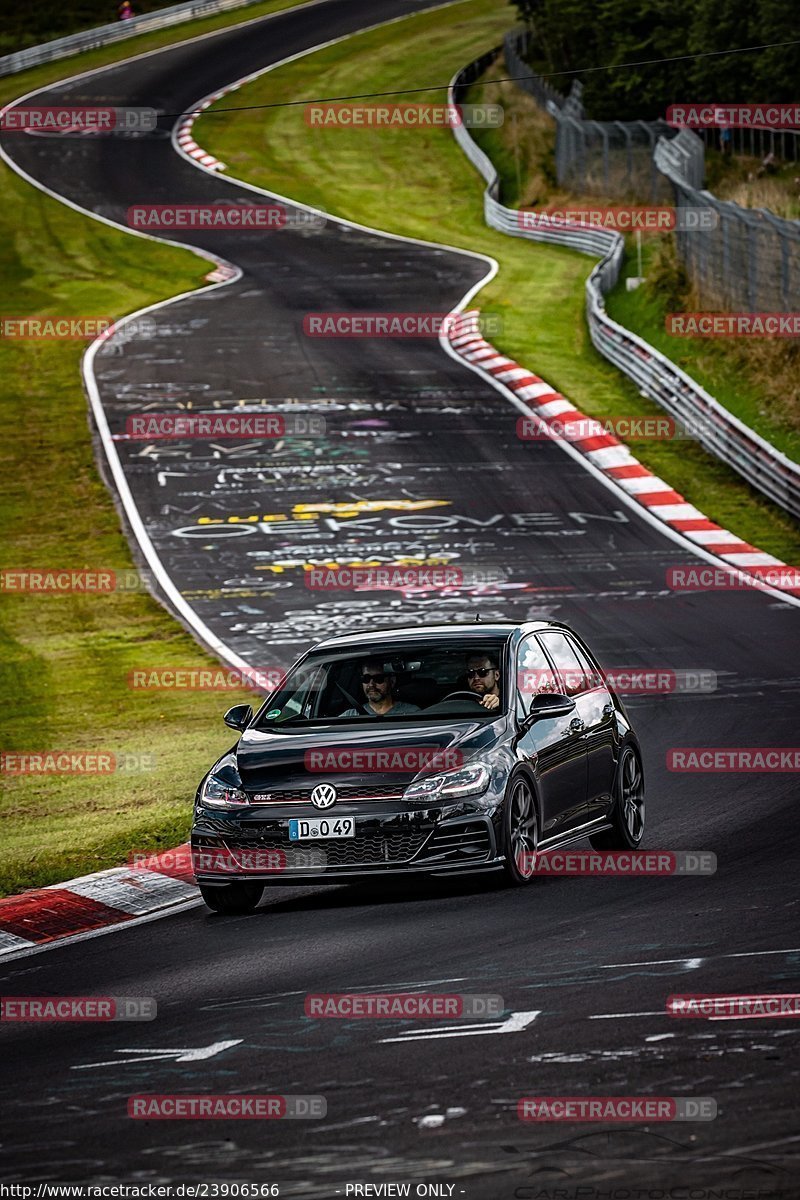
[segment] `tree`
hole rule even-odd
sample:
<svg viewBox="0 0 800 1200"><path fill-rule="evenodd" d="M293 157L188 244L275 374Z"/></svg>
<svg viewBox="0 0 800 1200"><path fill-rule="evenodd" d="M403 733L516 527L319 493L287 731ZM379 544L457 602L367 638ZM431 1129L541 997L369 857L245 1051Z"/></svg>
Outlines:
<svg viewBox="0 0 800 1200"><path fill-rule="evenodd" d="M662 118L671 103L717 101L725 103L795 102L800 69L800 46L777 46L768 50L725 54L745 47L790 41L795 28L796 0L728 0L724 6L713 0L698 0L683 16L669 0L600 0L595 8L580 0L515 0L521 17L532 33L529 58L533 69L551 76L550 83L566 95L575 71L584 85L584 104L588 116L602 121ZM675 61L633 66L652 59Z"/></svg>

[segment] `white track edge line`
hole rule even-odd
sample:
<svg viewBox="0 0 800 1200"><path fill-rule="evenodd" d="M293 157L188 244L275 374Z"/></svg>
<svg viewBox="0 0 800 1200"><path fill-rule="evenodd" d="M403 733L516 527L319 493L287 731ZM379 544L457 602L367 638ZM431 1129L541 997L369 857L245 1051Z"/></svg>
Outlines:
<svg viewBox="0 0 800 1200"><path fill-rule="evenodd" d="M102 337L95 340L86 351L82 365L96 421L98 404L103 418L98 423L107 457L118 486L118 471L130 502L135 521L128 510L122 488L120 496L140 547L160 581L165 580L169 586L164 588L178 598L180 610L192 615L186 618L199 637L201 628L207 635L200 639L238 667L250 666L212 633L181 597L164 568L145 530L113 444L92 368L94 357L100 344L105 344L106 338ZM339 224L395 240L462 253L490 264L488 273L466 292L453 312L461 312L474 296L495 277L499 270L499 263L490 255L448 244L395 234L329 214L304 203L208 168L191 158L177 143L177 120L172 130L171 142L176 152L192 165L212 176L224 179L258 194L284 200L306 211L318 213ZM190 296L224 287L243 278L243 269L203 249L129 228L84 208L55 192L29 175L11 159L0 144L0 157L19 175L34 187L74 210L117 229L167 245L186 248L202 257L235 271L235 276L226 281L186 292L137 310L120 319L120 324ZM553 438L563 449L623 502L655 528L699 558L716 565L723 564L733 573L735 569L718 557L708 553L653 516L645 506L638 503L556 433ZM4 108L13 107L36 94L76 80L202 39L231 31L240 26L267 20L296 10L286 9L150 51L47 84L9 102ZM429 12L442 10L463 1L448 0L443 4L400 16L314 46L266 67L225 86L232 90L272 70L352 37ZM11 951L0 958L0 963L35 953L155 919L180 906L43 945ZM527 416L531 411L509 388L462 357L450 344L446 333L439 334L440 344L449 356L492 384L496 390ZM800 608L800 600L763 584L753 590L760 590ZM326 2L326 0L308 0L307 4L296 6L302 8ZM196 907L202 900L186 902L179 907ZM195 103L197 108L218 92L214 92ZM136 532L136 525L141 531L141 537Z"/></svg>
<svg viewBox="0 0 800 1200"><path fill-rule="evenodd" d="M552 430L552 440L616 496L618 500L670 540L688 550L694 557L699 558L733 575L739 574L741 569L706 551L702 546L691 541L653 514L652 510L639 502L596 466L569 442L556 432ZM441 334L440 342L451 356L491 384L527 417L534 412L507 387L492 376L486 375L479 366L464 359L448 343L446 334ZM753 576L753 584L747 587L747 591L762 591L779 600L792 606L800 608L800 598L774 588Z"/></svg>
<svg viewBox="0 0 800 1200"><path fill-rule="evenodd" d="M462 253L490 264L490 271L467 291L452 312L461 314L476 294L496 276L499 270L499 263L490 255L469 249L388 232L331 214L275 191L271 191L228 174L209 170L186 154L178 144L176 130L173 128L173 144L176 151L194 167L218 178L227 180L256 194L284 201L306 211L323 215L328 219L345 226L388 238ZM616 497L646 522L697 558L735 574L739 569L710 553L652 514L649 508L635 500L618 483L596 467L566 440L554 433L553 439ZM532 411L513 392L494 377L487 375L456 352L450 344L447 333L439 334L440 345L452 358L487 380L525 415L530 416ZM236 89L275 69L359 34L349 34L307 49L226 85L226 89ZM795 607L800 607L800 597L794 597L759 580L755 583L752 590L764 592ZM223 94L218 91L205 95L195 104L198 109L207 101ZM419 14L413 12L380 24L391 24ZM448 7L461 0L450 0L436 9ZM360 31L364 33L381 26L372 26Z"/></svg>

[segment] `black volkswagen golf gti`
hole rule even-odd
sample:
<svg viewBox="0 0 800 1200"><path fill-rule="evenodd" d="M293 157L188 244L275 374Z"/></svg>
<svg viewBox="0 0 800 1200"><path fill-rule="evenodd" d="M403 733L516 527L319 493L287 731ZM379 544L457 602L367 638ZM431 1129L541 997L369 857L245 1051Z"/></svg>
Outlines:
<svg viewBox="0 0 800 1200"><path fill-rule="evenodd" d="M633 849L640 844L644 826L644 779L640 746L624 708L589 649L573 631L559 622L538 621L521 624L468 624L387 630L327 639L306 652L254 715L249 705L237 705L225 715L226 724L242 732L237 744L212 767L197 791L191 840L194 871L206 904L217 912L246 912L257 906L265 885L352 881L377 876L499 870L515 885L527 884L536 874L535 854L587 837L596 849Z"/></svg>

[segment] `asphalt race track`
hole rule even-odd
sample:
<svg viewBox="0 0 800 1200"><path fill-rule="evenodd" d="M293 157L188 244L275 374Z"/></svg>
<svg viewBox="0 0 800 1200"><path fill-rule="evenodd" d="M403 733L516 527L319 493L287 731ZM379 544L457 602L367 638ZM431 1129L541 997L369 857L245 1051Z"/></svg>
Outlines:
<svg viewBox="0 0 800 1200"><path fill-rule="evenodd" d="M453 1186L454 1198L534 1197L627 1195L625 1188L722 1188L735 1200L754 1190L798 1196L796 1021L786 1020L675 1020L663 1012L669 993L799 992L796 886L797 787L791 774L676 774L665 769L669 747L790 747L797 725L796 612L791 604L757 591L676 593L666 587L666 570L691 558L555 445L516 439L517 410L430 339L316 339L302 334L305 313L360 310L449 311L487 272L483 259L380 236L331 221L264 234L186 232L182 239L240 267L239 280L155 310L147 335L113 339L94 360L101 397L136 505L164 567L201 620L237 654L259 668L288 663L310 642L331 632L442 619L556 617L572 622L607 666L707 669L718 675L715 693L638 697L627 702L644 746L648 789L647 847L714 851L720 867L713 878L550 879L513 891L485 879L387 887L274 889L251 917L220 918L203 907L5 963L0 972L3 993L155 996L159 1019L149 1024L3 1026L2 1181L172 1182L276 1182L282 1196L344 1197L346 1184L404 1182ZM323 4L143 58L37 94L36 104L143 104L177 115L214 90L287 55L422 6L379 0L333 0ZM83 207L123 224L131 204L254 198L178 157L167 135L171 117L157 134L135 138L2 137L3 148L31 177ZM504 1023L452 1035L433 1022L308 1020L302 1003L306 992L414 990L501 993L508 1011ZM326 436L270 443L134 442L123 438L127 417L191 402L197 410L230 409L244 401L274 411L325 416ZM316 593L303 586L303 561L443 556L505 577L503 585L463 592ZM520 1096L584 1094L714 1096L720 1111L714 1122L615 1126L523 1124L515 1116ZM136 1122L125 1115L129 1095L173 1092L325 1095L328 1115L323 1121ZM187 822L195 781L187 779Z"/></svg>

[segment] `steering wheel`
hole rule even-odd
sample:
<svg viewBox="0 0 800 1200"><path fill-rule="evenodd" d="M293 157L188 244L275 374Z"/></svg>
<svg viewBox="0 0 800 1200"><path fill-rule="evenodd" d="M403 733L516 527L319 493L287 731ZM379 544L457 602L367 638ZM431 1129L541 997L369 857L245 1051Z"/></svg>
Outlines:
<svg viewBox="0 0 800 1200"><path fill-rule="evenodd" d="M466 698L481 704L482 702L482 698L474 692L465 690L456 690L445 696L439 703L444 703L450 700L457 698L461 699Z"/></svg>

